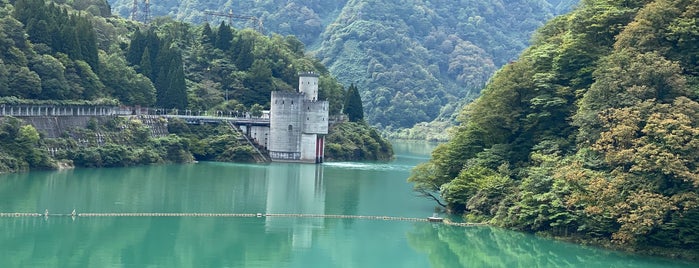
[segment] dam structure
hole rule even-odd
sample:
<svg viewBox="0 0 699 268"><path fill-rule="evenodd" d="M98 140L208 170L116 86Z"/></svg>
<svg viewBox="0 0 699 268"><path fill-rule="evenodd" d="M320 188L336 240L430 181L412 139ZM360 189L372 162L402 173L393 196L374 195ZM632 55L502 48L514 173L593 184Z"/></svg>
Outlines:
<svg viewBox="0 0 699 268"><path fill-rule="evenodd" d="M189 124L227 124L241 133L249 144L255 148L263 161L285 162L324 163L325 140L329 127L329 102L318 100L319 75L312 72L301 72L299 76L299 87L297 91L275 91L271 93L270 110L267 117L266 110L261 117L232 115L231 111L215 111L209 115L207 111L200 111L120 106L62 105L0 104L0 121L5 117L18 117L35 128L49 138L56 138L72 128L85 128L92 118L103 119L118 116L141 120L149 126L153 136L167 136L167 120L163 121L158 119L179 118Z"/></svg>
<svg viewBox="0 0 699 268"><path fill-rule="evenodd" d="M290 162L322 163L324 159L325 137L328 133L329 117L328 101L318 101L318 74L310 72L299 73L299 87L297 92L288 92L276 91L271 93L269 138L266 143L271 161Z"/></svg>

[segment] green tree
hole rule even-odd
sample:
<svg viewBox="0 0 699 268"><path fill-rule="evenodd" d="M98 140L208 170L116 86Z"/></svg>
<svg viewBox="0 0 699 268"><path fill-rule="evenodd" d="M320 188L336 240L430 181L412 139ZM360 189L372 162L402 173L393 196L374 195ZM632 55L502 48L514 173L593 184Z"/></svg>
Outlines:
<svg viewBox="0 0 699 268"><path fill-rule="evenodd" d="M146 46L146 40L144 34L140 30L136 30L131 38L126 55L126 60L132 65L137 65L141 63Z"/></svg>
<svg viewBox="0 0 699 268"><path fill-rule="evenodd" d="M608 56L601 61L595 73L596 82L590 88L581 100L580 107L574 118L574 124L580 126L578 137L583 142L590 143L597 139L602 128L598 115L610 108L618 108L636 105L651 98L661 102L672 102L675 97L687 94L686 79L682 77L680 68L677 63L668 60L657 53L638 53L628 50L624 50ZM637 73L630 77L629 73Z"/></svg>
<svg viewBox="0 0 699 268"><path fill-rule="evenodd" d="M7 67L2 60L1 58L0 60L0 95L4 96L8 96L10 92L8 85L9 85L9 76L8 78L9 72L7 71Z"/></svg>
<svg viewBox="0 0 699 268"><path fill-rule="evenodd" d="M10 91L10 96L15 96L23 98L39 98L42 91L42 81L38 74L32 70L26 67L8 66L8 88Z"/></svg>
<svg viewBox="0 0 699 268"><path fill-rule="evenodd" d="M188 98L189 108L195 110L208 110L224 102L225 98L224 94L221 89L222 87L220 83L217 83L210 80L204 80L199 83L194 84L191 89Z"/></svg>
<svg viewBox="0 0 699 268"><path fill-rule="evenodd" d="M250 114L255 117L259 117L262 116L263 106L259 104L253 104L251 108L250 109Z"/></svg>
<svg viewBox="0 0 699 268"><path fill-rule="evenodd" d="M201 43L203 44L207 44L213 46L215 45L216 41L216 37L211 28L208 22L205 22L202 27L201 39Z"/></svg>
<svg viewBox="0 0 699 268"><path fill-rule="evenodd" d="M247 36L242 34L238 34L234 40L235 42L231 46L232 53L230 54L233 58L237 68L240 70L247 70L251 68L255 60L255 56L253 52L254 48L254 41Z"/></svg>
<svg viewBox="0 0 699 268"><path fill-rule="evenodd" d="M156 104L157 106L169 109L174 108L183 109L187 109L187 95L182 58L181 53L176 49L168 47L165 47L160 50L157 60L159 68L159 72L156 78L155 84L156 92Z"/></svg>
<svg viewBox="0 0 699 268"><path fill-rule="evenodd" d="M124 58L117 54L102 54L100 60L101 80L104 84L107 92L118 99L123 103L127 105L133 105L152 106L155 102L155 89L151 81L145 76L136 72L133 68L129 66Z"/></svg>
<svg viewBox="0 0 699 268"><path fill-rule="evenodd" d="M146 47L143 52L140 62L138 66L139 72L147 77L151 78L154 77L152 69L153 65L151 61L152 57L151 57L149 48L147 47Z"/></svg>
<svg viewBox="0 0 699 268"><path fill-rule="evenodd" d="M369 126L364 122L344 122L333 126L329 134L326 138L326 159L332 161L372 160L377 160L386 161L392 159L393 155L393 149L391 144L385 139L379 135L377 131Z"/></svg>
<svg viewBox="0 0 699 268"><path fill-rule="evenodd" d="M327 100L329 103L329 115L339 115L342 110L343 102L345 99L345 92L341 84L334 78L328 75L322 75L319 79L319 87L318 98L321 100Z"/></svg>
<svg viewBox="0 0 699 268"><path fill-rule="evenodd" d="M344 109L344 113L347 114L348 118L350 122L360 122L364 120L364 113L363 109L362 100L359 94L358 90L354 84L350 84L352 85L347 89L346 98Z"/></svg>
<svg viewBox="0 0 699 268"><path fill-rule="evenodd" d="M231 49L233 37L233 33L229 25L225 24L225 22L221 22L221 23L218 28L217 34L215 40L214 47L220 49L224 51L227 51Z"/></svg>
<svg viewBox="0 0 699 268"><path fill-rule="evenodd" d="M59 59L65 67L65 76L69 85L71 99L82 99L91 100L103 96L105 87L98 76L86 62L81 60L72 60L64 54L59 54Z"/></svg>
<svg viewBox="0 0 699 268"><path fill-rule="evenodd" d="M31 64L31 69L38 74L41 79L41 95L35 97L42 99L55 99L59 100L68 99L72 97L70 93L71 90L65 77L65 66L56 58L50 55L41 55L34 59Z"/></svg>
<svg viewBox="0 0 699 268"><path fill-rule="evenodd" d="M40 136L37 130L32 125L23 125L19 119L8 117L0 121L0 139L3 143L0 147L0 154L4 155L0 161L0 165L4 170L13 172L30 169L30 168L45 169L55 168L55 162L48 156L46 151L39 148L40 142Z"/></svg>
<svg viewBox="0 0 699 268"><path fill-rule="evenodd" d="M250 70L247 74L244 81L245 88L240 89L233 92L233 95L245 105L250 106L254 104L264 104L269 102L269 96L274 89L272 72L270 67L270 63L268 60L260 59L256 59L253 64Z"/></svg>
<svg viewBox="0 0 699 268"><path fill-rule="evenodd" d="M699 13L697 9L699 5L696 1L654 1L644 6L638 13L633 22L629 23L619 35L615 47L619 49L624 48L637 50L641 53L655 51L667 58L677 62L685 69L684 71L693 75L698 75L699 71L695 66L698 58L699 46L696 41L699 34L696 25L696 18Z"/></svg>
<svg viewBox="0 0 699 268"><path fill-rule="evenodd" d="M29 39L34 43L42 43L47 45L51 45L53 41L52 38L53 35L57 35L51 30L57 30L50 27L48 22L44 20L31 20L27 25L27 34L29 34Z"/></svg>

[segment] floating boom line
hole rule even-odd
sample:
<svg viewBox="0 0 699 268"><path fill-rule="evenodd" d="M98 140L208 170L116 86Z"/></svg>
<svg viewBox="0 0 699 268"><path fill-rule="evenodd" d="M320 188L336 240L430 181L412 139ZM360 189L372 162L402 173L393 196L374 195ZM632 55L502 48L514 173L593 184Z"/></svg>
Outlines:
<svg viewBox="0 0 699 268"><path fill-rule="evenodd" d="M286 214L270 213L266 214L260 213L77 213L74 211L69 214L49 214L47 210L45 213L25 213L21 212L7 213L0 213L0 218L16 217L71 217L75 218L79 217L83 218L96 217L218 217L241 218L259 218L268 217L277 218L315 218L338 219L355 219L374 220L393 221L416 222L438 222L453 226L481 226L486 224L476 223L455 223L448 220L440 221L434 221L435 217L425 218L382 216L348 215L330 214Z"/></svg>

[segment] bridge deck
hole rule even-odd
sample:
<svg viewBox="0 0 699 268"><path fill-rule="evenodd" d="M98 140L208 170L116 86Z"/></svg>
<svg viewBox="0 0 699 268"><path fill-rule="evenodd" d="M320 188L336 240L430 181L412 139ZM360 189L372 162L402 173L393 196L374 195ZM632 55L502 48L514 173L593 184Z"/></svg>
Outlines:
<svg viewBox="0 0 699 268"><path fill-rule="evenodd" d="M237 125L248 125L265 126L269 126L271 120L267 118L260 118L238 117L214 116L204 116L182 115L160 115L158 116L169 118L178 118L188 122L194 122L192 121L203 122L229 122L233 123Z"/></svg>

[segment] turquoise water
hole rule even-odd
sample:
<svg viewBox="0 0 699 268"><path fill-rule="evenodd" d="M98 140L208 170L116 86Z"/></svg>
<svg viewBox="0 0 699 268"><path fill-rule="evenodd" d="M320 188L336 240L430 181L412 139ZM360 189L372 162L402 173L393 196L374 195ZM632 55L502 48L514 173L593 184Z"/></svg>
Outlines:
<svg viewBox="0 0 699 268"><path fill-rule="evenodd" d="M0 218L0 267L695 267L690 263L631 255L559 242L510 231L486 227L453 227L427 223L355 219L293 218L115 217L51 217ZM55 172L36 172L0 176L0 212L70 213L74 208L78 213L97 212L283 213L332 214L419 217L429 217L434 210L434 202L415 195L405 181L413 165L428 159L431 144L396 143L397 160L389 163L327 163L320 165L274 163L266 165L206 163L110 169L78 169Z"/></svg>

